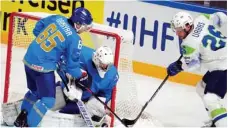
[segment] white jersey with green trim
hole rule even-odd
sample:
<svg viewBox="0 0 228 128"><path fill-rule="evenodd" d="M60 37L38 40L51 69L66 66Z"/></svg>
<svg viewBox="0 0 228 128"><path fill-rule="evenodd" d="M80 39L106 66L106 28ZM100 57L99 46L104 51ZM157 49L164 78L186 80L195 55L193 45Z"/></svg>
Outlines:
<svg viewBox="0 0 228 128"><path fill-rule="evenodd" d="M183 41L181 45L183 52L183 57L182 62L185 64L181 67L185 70L189 70L194 69L198 67L203 67L209 70L209 71L220 70L226 70L227 68L227 51L226 46L227 38L220 32L219 28L222 28L226 23L226 15L224 14L218 13L222 16L218 17L216 13L210 15L206 14L198 16L194 21L194 27L193 29L189 34ZM225 16L225 21L224 19Z"/></svg>

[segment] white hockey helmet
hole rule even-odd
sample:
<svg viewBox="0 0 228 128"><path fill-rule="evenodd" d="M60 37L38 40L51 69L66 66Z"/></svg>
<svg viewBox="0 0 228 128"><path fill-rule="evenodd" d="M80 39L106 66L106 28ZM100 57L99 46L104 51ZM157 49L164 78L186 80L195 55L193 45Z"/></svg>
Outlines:
<svg viewBox="0 0 228 128"><path fill-rule="evenodd" d="M110 48L106 46L101 46L103 47L99 47L94 53L92 57L92 61L93 61L96 67L101 78L103 78L109 67L111 65L114 63L114 56L112 51L111 48Z"/></svg>
<svg viewBox="0 0 228 128"><path fill-rule="evenodd" d="M186 24L192 25L193 23L193 19L191 15L189 13L185 12L180 12L176 13L173 17L171 21L171 26L174 32L177 30L182 30L186 28Z"/></svg>

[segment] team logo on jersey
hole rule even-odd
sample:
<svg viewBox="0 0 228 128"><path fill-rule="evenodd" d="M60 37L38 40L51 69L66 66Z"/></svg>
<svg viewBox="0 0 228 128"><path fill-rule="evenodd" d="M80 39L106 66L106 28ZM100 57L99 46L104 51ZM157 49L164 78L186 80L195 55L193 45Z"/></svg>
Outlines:
<svg viewBox="0 0 228 128"><path fill-rule="evenodd" d="M191 47L186 45L182 45L181 48L181 50L182 54L186 55L190 55L190 54L194 53L195 49Z"/></svg>
<svg viewBox="0 0 228 128"><path fill-rule="evenodd" d="M181 48L181 52L182 54L186 54L186 50L183 48Z"/></svg>

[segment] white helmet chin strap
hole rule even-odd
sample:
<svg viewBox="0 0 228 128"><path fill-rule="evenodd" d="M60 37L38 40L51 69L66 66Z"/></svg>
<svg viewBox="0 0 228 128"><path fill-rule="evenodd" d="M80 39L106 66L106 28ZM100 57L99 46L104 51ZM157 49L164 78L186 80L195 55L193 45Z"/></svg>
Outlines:
<svg viewBox="0 0 228 128"><path fill-rule="evenodd" d="M81 29L82 26L78 24L74 23L74 28L75 28L77 32Z"/></svg>
<svg viewBox="0 0 228 128"><path fill-rule="evenodd" d="M100 77L103 78L104 78L104 76L107 70L103 70L100 66L100 62L97 62L100 60L94 60L94 58L93 56L93 61L97 70ZM95 54L95 53L94 52L94 54Z"/></svg>
<svg viewBox="0 0 228 128"><path fill-rule="evenodd" d="M100 67L97 67L98 72L100 77L103 78L104 78L105 74L107 71L102 70Z"/></svg>

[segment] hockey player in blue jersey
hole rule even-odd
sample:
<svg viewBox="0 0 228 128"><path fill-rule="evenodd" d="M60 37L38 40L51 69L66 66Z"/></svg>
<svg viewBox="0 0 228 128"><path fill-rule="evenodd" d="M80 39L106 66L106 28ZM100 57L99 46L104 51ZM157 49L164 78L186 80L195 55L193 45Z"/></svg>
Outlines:
<svg viewBox="0 0 228 128"><path fill-rule="evenodd" d="M45 114L47 110L53 107L55 103L55 93L56 89L54 72L57 68L57 63L60 59L60 57L63 53L65 55L67 60L66 69L66 73L73 78L79 79L83 77L83 74L80 68L79 63L79 59L81 51L82 46L82 42L78 34L82 33L89 30L92 26L92 22L93 20L90 12L84 8L80 7L75 9L72 13L72 15L69 19L63 16L57 15L53 15L42 19L37 22L35 27L33 33L36 38L32 41L28 48L23 60L25 66L25 70L27 81L27 86L29 90L25 95L21 108L21 112L14 123L15 126L20 127L36 127L42 119Z"/></svg>
<svg viewBox="0 0 228 128"><path fill-rule="evenodd" d="M79 82L91 89L92 93L93 92L101 99L107 104L111 99L112 91L115 86L116 85L119 78L119 76L116 68L113 64L113 61L114 57L112 52L110 48L106 46L103 46L99 48L95 51L92 49L85 46L83 46L82 51L80 58L80 64L81 68L85 70L88 74L87 80L82 78ZM94 98L93 97L91 93L86 90L82 89L82 90L76 87L77 83L76 83L72 85L68 85L70 89L69 93L64 87L64 92L68 99L66 106L59 111L63 113L73 114L80 113L76 104L73 100L78 99L83 101L87 107L92 117L98 117L102 118L102 117L106 116L105 107ZM76 82L78 82L77 79Z"/></svg>

